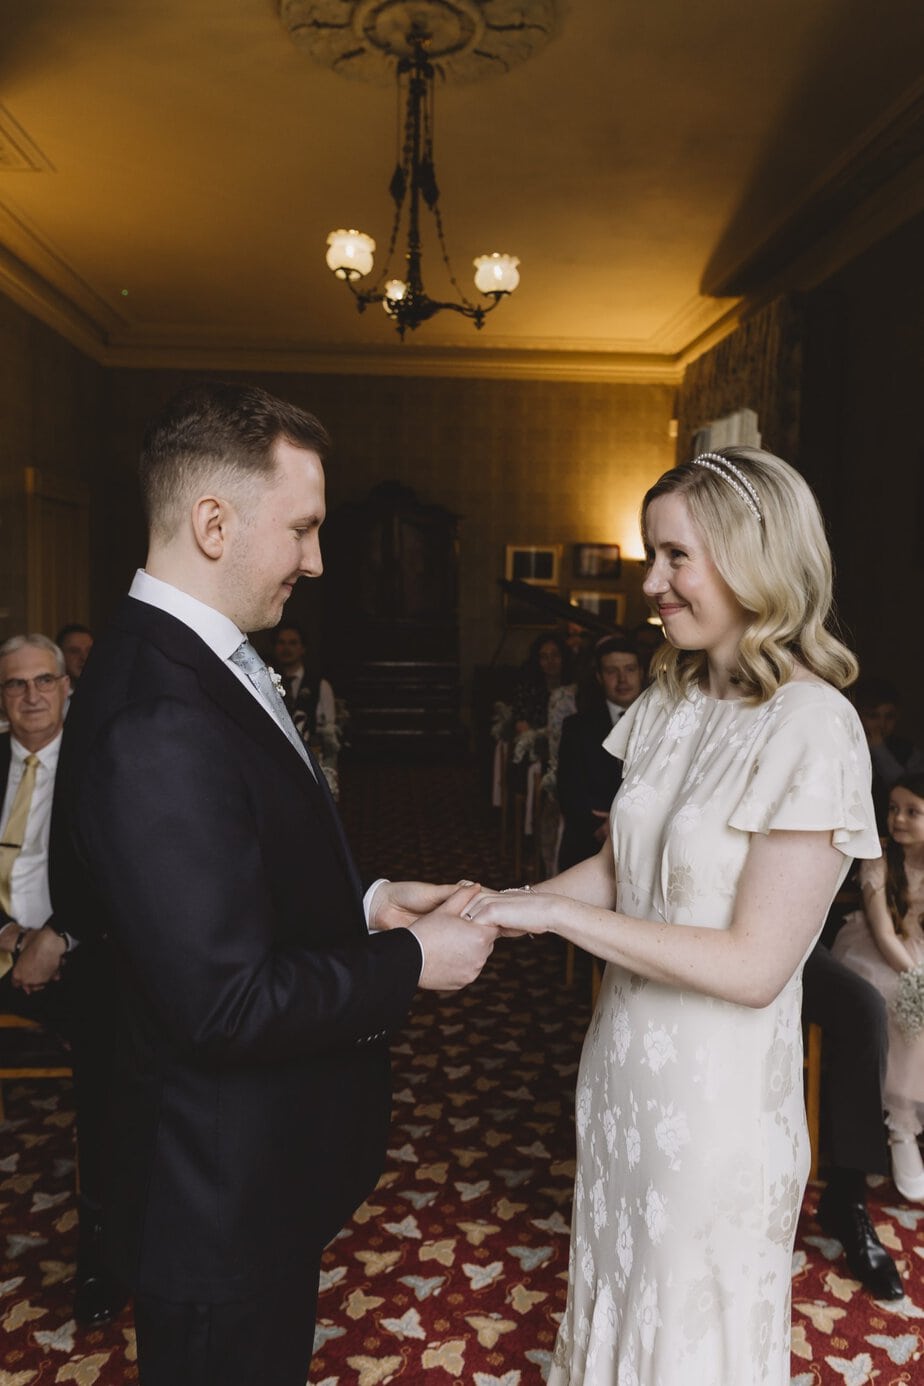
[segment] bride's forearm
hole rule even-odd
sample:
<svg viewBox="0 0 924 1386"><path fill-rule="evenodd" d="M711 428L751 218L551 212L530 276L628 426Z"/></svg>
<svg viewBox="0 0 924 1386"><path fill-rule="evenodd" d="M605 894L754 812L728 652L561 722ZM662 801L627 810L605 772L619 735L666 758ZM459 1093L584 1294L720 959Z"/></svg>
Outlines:
<svg viewBox="0 0 924 1386"><path fill-rule="evenodd" d="M607 841L595 855L565 870L532 888L536 892L568 896L589 905L599 906L607 910L611 908L615 900L616 887L615 870L612 843Z"/></svg>
<svg viewBox="0 0 924 1386"><path fill-rule="evenodd" d="M823 922L841 874L842 857L822 832L778 832L753 837L739 883L728 929L639 919L611 910L612 897L603 904L592 892L602 889L603 857L576 868L584 899L574 899L553 891L552 886L573 888L572 872L564 873L530 895L480 896L472 905L471 916L508 931L537 932L552 931L601 958L656 981L757 1008L768 1005L790 980Z"/></svg>
<svg viewBox="0 0 924 1386"><path fill-rule="evenodd" d="M768 1003L763 990L755 985L742 964L740 945L733 932L703 927L674 925L652 920L640 920L611 910L564 899L561 920L553 929L560 936L603 960L650 979L683 989L709 994L750 1006L761 1006Z"/></svg>

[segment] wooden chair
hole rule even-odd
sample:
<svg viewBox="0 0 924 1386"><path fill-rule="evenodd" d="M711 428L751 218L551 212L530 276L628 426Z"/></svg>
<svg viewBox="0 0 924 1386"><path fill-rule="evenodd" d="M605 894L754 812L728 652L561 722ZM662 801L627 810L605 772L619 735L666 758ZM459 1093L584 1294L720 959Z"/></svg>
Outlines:
<svg viewBox="0 0 924 1386"><path fill-rule="evenodd" d="M10 1013L0 1013L0 1032L23 1032L24 1043L18 1044L7 1034L0 1035L3 1042L0 1058L0 1123L6 1119L3 1098L3 1081L15 1079L72 1078L72 1068L63 1055L55 1054L51 1044L37 1046L29 1042L47 1033L41 1024Z"/></svg>
<svg viewBox="0 0 924 1386"><path fill-rule="evenodd" d="M499 810L499 849L501 857L506 859L509 850L511 823L511 797L509 787L509 767L510 745L505 741L498 741L495 746L492 765L492 806Z"/></svg>
<svg viewBox="0 0 924 1386"><path fill-rule="evenodd" d="M605 964L595 956L591 956L591 1003L592 1009L595 1009L602 981Z"/></svg>
<svg viewBox="0 0 924 1386"><path fill-rule="evenodd" d="M809 1178L814 1181L817 1177L819 1168L822 1053L822 1034L821 1027L811 1022L806 1028L804 1048L805 1102L811 1153Z"/></svg>

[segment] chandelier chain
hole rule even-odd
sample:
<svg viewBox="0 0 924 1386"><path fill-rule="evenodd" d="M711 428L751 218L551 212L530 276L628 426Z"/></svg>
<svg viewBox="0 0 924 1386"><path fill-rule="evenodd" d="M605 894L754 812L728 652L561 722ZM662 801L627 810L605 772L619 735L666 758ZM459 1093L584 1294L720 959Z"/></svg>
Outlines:
<svg viewBox="0 0 924 1386"><path fill-rule="evenodd" d="M396 162L389 189L395 209L383 267L372 289L361 290L356 282L372 270L375 244L371 237L357 231L343 230L329 233L327 264L349 287L361 312L371 303L381 303L402 337L444 309L465 316L479 329L487 315L516 288L519 279L517 258L501 254L481 255L475 262L475 284L488 301L482 305L473 303L460 286L451 261L444 229L434 157L435 100L436 70L427 57L428 36L417 34L412 56L398 61L396 90L398 111L395 135ZM446 275L457 298L454 302L431 298L423 284L423 250L420 219L422 209L431 213ZM393 265L403 224L406 220L407 240L404 270L396 272ZM402 98L406 104L401 121Z"/></svg>

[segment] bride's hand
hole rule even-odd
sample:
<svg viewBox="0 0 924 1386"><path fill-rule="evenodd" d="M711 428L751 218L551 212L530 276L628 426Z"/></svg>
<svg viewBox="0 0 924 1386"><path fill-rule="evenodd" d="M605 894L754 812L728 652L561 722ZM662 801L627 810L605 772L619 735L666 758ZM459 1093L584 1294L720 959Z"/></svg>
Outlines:
<svg viewBox="0 0 924 1386"><path fill-rule="evenodd" d="M565 897L543 892L516 890L498 893L482 891L469 904L464 912L464 916L499 928L505 934L515 935L554 932L564 923L568 907L572 902Z"/></svg>

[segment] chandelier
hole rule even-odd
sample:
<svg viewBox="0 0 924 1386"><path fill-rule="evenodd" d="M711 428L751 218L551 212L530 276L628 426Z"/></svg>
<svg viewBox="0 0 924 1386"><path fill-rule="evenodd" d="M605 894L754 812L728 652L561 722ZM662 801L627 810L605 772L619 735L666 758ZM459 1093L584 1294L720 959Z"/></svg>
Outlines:
<svg viewBox="0 0 924 1386"><path fill-rule="evenodd" d="M371 304L381 304L401 337L445 309L472 320L479 330L485 319L519 284L518 258L495 252L476 257L474 284L487 301L480 304L471 302L460 288L449 260L443 229L433 151L433 117L435 70L427 55L428 33L414 30L405 37L410 52L397 60L398 91L405 80L407 88L403 133L399 125L401 153L389 186L395 210L389 242L378 281L370 289L359 288L359 282L372 272L376 242L361 231L341 229L331 232L327 239L326 264L351 290L361 313ZM420 219L422 203L432 217L443 259L458 300L431 299L424 286ZM407 229L403 277L388 277L404 219Z"/></svg>

